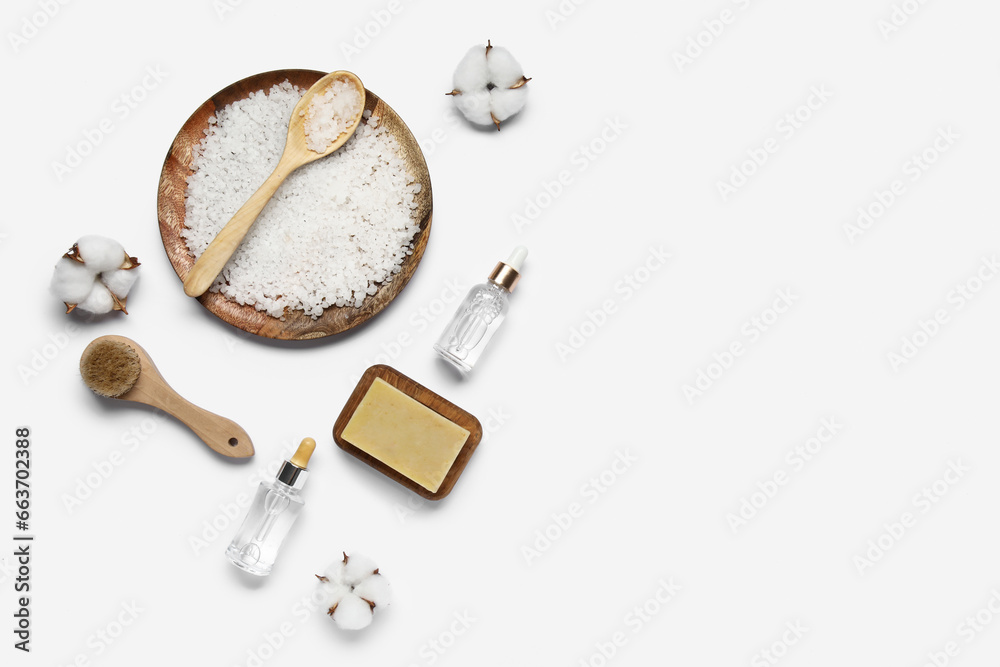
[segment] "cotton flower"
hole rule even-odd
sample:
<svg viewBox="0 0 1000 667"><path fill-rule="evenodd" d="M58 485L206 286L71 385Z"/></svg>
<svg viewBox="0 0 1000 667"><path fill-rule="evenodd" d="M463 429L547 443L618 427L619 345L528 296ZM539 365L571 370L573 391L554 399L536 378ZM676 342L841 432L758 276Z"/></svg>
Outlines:
<svg viewBox="0 0 1000 667"><path fill-rule="evenodd" d="M106 271L101 274L101 280L110 292L124 299L138 278L138 272L131 269L123 269L119 268L111 271Z"/></svg>
<svg viewBox="0 0 1000 667"><path fill-rule="evenodd" d="M386 579L382 576L372 560L361 554L348 555L344 552L343 559L330 565L322 575L315 575L319 581L321 604L328 608L327 612L339 628L346 630L358 630L367 627L371 622L376 609L388 605L391 600L391 589Z"/></svg>
<svg viewBox="0 0 1000 667"><path fill-rule="evenodd" d="M56 264L51 283L51 290L55 295L68 304L76 304L85 300L90 293L95 283L95 276L88 267L68 257L63 257Z"/></svg>
<svg viewBox="0 0 1000 667"><path fill-rule="evenodd" d="M107 287L99 280L93 282L91 290L86 298L77 304L74 305L84 311L96 314L102 314L110 312L115 309L116 303L115 297ZM118 309L124 311L124 304ZM67 304L67 307L72 309L74 307Z"/></svg>
<svg viewBox="0 0 1000 667"><path fill-rule="evenodd" d="M126 301L128 293L138 277L138 272L134 270L140 265L137 258L129 256L121 245L112 239L95 235L81 237L56 264L50 285L50 291L67 305L67 314L77 308L96 314L103 314L116 309L126 313Z"/></svg>
<svg viewBox="0 0 1000 667"><path fill-rule="evenodd" d="M106 237L95 235L88 235L81 238L74 244L75 254L79 261L85 264L95 273L102 273L120 268L123 262L123 258L127 260L128 256L124 249L118 242ZM74 252L71 248L69 255Z"/></svg>
<svg viewBox="0 0 1000 667"><path fill-rule="evenodd" d="M508 50L502 47L493 47L489 41L486 46L479 45L471 48L459 64L453 76L453 90L449 93L458 108L469 121L479 125L495 125L499 131L501 122L516 114L524 107L527 97L526 85L530 79L525 77L521 67Z"/></svg>

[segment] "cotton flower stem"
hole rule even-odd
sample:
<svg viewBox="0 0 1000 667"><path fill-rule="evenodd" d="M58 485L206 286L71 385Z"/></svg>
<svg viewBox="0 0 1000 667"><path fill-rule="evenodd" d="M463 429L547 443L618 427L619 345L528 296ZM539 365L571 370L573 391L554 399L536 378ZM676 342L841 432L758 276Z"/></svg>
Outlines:
<svg viewBox="0 0 1000 667"><path fill-rule="evenodd" d="M131 257L126 254L122 264L119 268L123 270L130 270L135 268L141 265L137 258L138 257Z"/></svg>
<svg viewBox="0 0 1000 667"><path fill-rule="evenodd" d="M120 311L127 315L126 305L127 297L123 298L119 298L115 293L109 290L111 296L114 303L113 310Z"/></svg>
<svg viewBox="0 0 1000 667"><path fill-rule="evenodd" d="M79 263L83 264L85 263L84 259L80 256L79 251L78 244L74 243L70 250L66 252L63 256L63 258L71 259Z"/></svg>

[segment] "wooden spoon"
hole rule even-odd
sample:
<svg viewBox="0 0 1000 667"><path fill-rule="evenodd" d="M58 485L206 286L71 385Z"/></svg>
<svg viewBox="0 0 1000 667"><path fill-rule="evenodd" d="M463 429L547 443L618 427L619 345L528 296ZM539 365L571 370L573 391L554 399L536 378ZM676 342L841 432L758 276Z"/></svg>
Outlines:
<svg viewBox="0 0 1000 667"><path fill-rule="evenodd" d="M184 290L187 295L197 297L207 291L237 248L262 210L285 179L298 168L330 154L339 148L353 135L362 118L366 91L360 79L349 71L335 71L323 77L308 89L294 108L290 119L285 148L276 168L263 184L236 213L209 245L184 279ZM312 150L306 146L305 114L314 96L323 93L337 79L346 81L356 88L361 97L362 103L360 110L347 129L322 152Z"/></svg>
<svg viewBox="0 0 1000 667"><path fill-rule="evenodd" d="M191 429L202 441L219 454L234 458L246 458L254 455L254 449L251 439L245 430L233 421L210 412L191 403L178 394L163 378L147 352L133 340L122 336L106 335L93 340L84 351L81 360L81 372L90 354L96 354L103 346L104 359L129 353L124 347L131 348L139 359L139 372L133 383L131 377L121 379L124 385L109 392L91 385L91 389L104 396L148 405L159 409L173 416ZM83 380L87 382L86 372Z"/></svg>

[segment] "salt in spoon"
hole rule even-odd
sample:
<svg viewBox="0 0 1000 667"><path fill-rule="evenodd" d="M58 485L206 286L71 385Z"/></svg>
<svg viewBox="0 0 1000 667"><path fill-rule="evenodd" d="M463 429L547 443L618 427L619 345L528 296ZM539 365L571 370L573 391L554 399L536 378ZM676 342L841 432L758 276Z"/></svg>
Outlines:
<svg viewBox="0 0 1000 667"><path fill-rule="evenodd" d="M335 71L323 77L307 90L292 111L284 150L274 171L260 187L236 213L204 251L184 279L184 291L188 296L197 297L206 292L232 256L262 210L285 179L298 168L330 154L342 146L353 134L359 125L364 111L365 89L360 79L349 71ZM336 80L342 80L355 87L362 100L361 107L346 129L322 153L308 148L305 128L306 112L315 96L324 93Z"/></svg>

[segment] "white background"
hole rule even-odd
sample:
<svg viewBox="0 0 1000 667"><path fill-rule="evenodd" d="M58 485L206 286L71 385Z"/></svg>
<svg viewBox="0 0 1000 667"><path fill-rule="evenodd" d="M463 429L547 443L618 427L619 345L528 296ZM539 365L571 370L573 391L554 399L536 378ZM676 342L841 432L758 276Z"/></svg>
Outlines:
<svg viewBox="0 0 1000 667"><path fill-rule="evenodd" d="M402 2L386 23L387 2L245 1L233 8L204 0L148 5L125 1L69 2L45 19L39 1L16 0L4 8L4 189L0 255L6 292L1 522L4 664L338 664L353 665L648 664L765 665L767 649L781 665L923 664L994 665L1000 652L1000 595L996 417L1000 286L986 263L1000 251L997 223L998 5L981 1L905 3L911 13L894 16L892 1L586 2L556 22L557 2ZM358 331L311 344L278 344L237 332L185 297L160 245L155 210L159 168L176 131L203 100L237 79L277 68L352 69L402 116L425 148L436 198L431 239L418 273L393 305ZM428 505L335 448L330 429L361 371L386 361L478 416L489 433L449 498ZM77 376L78 355L91 339L111 332L135 338L181 395L246 427L258 454L244 465L217 457L178 422L92 395ZM271 577L252 581L221 555L236 526L225 512L307 434L319 441L302 515ZM520 242L531 250L504 329L465 383L435 359L430 346L452 312L450 280L469 288ZM129 311L92 322L66 315L46 290L52 265L76 238L89 232L113 236L144 263ZM488 39L511 50L532 78L528 108L498 133L455 122L450 114L451 72L467 48ZM301 614L317 573L345 549L368 553L394 584L396 601L361 635L343 635L321 614ZM32 654L11 648L14 429L27 424L32 430ZM105 118L114 128L68 175L53 170ZM897 179L903 193L860 235L846 230ZM801 467L787 454L814 437L825 418L843 426ZM125 459L80 503L67 503L116 450ZM930 502L918 496L948 472L950 462L967 470ZM737 168L755 172L725 199L718 188ZM781 289L795 298L776 322L768 311ZM672 255L656 272L644 270L651 246ZM570 184L552 200L543 187L565 170ZM740 166L766 144L776 149L761 167ZM514 225L530 199L542 209L528 225ZM945 315L934 336L915 335L939 310ZM735 341L744 351L723 369L716 361ZM142 609L126 628L116 626L124 604ZM923 344L896 368L904 337ZM925 149L936 161L924 172L910 169ZM576 502L581 509L567 528L555 523ZM689 400L701 370L716 378ZM143 96L124 118L116 99ZM706 45L679 67L691 39ZM148 67L166 74L141 91ZM661 580L681 590L664 605ZM619 454L637 461L607 474ZM626 275L645 281L637 292L624 288ZM772 323L752 338L754 316ZM978 632L964 620L982 610ZM581 145L601 152L581 161Z"/></svg>

